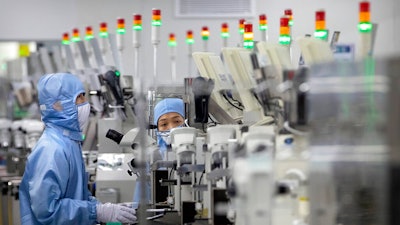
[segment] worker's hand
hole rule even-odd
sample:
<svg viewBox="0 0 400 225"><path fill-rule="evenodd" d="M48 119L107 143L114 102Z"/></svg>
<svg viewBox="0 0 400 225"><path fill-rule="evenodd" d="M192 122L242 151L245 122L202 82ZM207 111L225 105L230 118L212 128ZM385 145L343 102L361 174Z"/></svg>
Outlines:
<svg viewBox="0 0 400 225"><path fill-rule="evenodd" d="M96 206L97 214L97 221L105 223L110 222L132 223L135 223L137 220L136 213L135 209L126 206L109 203L104 203L106 204L99 204Z"/></svg>

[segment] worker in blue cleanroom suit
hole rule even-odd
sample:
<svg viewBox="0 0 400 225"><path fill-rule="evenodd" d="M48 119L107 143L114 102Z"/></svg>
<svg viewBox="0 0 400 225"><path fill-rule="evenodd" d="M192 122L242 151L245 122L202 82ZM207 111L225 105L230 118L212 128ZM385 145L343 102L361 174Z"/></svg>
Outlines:
<svg viewBox="0 0 400 225"><path fill-rule="evenodd" d="M57 225L63 224L84 225L94 224L98 222L113 222L132 223L136 221L135 210L125 206L108 203L102 204L91 195L88 189L88 177L86 173L81 149L82 141L82 129L89 118L90 106L85 97L85 92L83 84L75 75L63 73L43 75L38 82L38 93L39 103L42 119L46 126L44 131L28 158L19 191L20 203L20 213L22 225L52 224Z"/></svg>
<svg viewBox="0 0 400 225"><path fill-rule="evenodd" d="M167 147L171 144L170 139L170 132L172 128L180 127L184 125L185 112L184 107L184 103L182 99L176 98L167 98L162 100L155 106L154 111L154 125L157 125L157 129L156 131L157 137L157 141L159 148L160 154L164 160L167 153ZM133 202L135 207L137 207L140 199L140 179L138 178L136 182L136 186L134 194ZM146 184L146 200L149 201L150 199L150 193L151 187L149 181Z"/></svg>

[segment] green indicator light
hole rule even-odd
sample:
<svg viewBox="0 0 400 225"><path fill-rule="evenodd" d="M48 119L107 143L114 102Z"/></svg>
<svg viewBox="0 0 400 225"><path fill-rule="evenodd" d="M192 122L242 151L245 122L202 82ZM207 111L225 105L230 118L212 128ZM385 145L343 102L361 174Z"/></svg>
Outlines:
<svg viewBox="0 0 400 225"><path fill-rule="evenodd" d="M115 74L118 78L120 75L120 71L116 70L115 69Z"/></svg>
<svg viewBox="0 0 400 225"><path fill-rule="evenodd" d="M221 33L221 35L222 38L226 38L230 37L230 34L228 32L225 32Z"/></svg>
<svg viewBox="0 0 400 225"><path fill-rule="evenodd" d="M239 31L240 34L243 34L244 32L244 28L240 28Z"/></svg>
<svg viewBox="0 0 400 225"><path fill-rule="evenodd" d="M62 43L62 44L67 45L71 44L69 43L71 42L67 40L63 40Z"/></svg>
<svg viewBox="0 0 400 225"><path fill-rule="evenodd" d="M123 28L119 28L121 29L117 29L117 33L120 34L125 34L126 30Z"/></svg>
<svg viewBox="0 0 400 225"><path fill-rule="evenodd" d="M168 44L168 46L175 47L173 46L177 46L177 45L176 41L169 41Z"/></svg>
<svg viewBox="0 0 400 225"><path fill-rule="evenodd" d="M293 26L293 20L290 20L289 22L289 26Z"/></svg>
<svg viewBox="0 0 400 225"><path fill-rule="evenodd" d="M208 40L209 38L209 36L202 36L202 40Z"/></svg>
<svg viewBox="0 0 400 225"><path fill-rule="evenodd" d="M194 39L186 39L186 43L189 44L194 44Z"/></svg>
<svg viewBox="0 0 400 225"><path fill-rule="evenodd" d="M71 41L74 42L78 42L82 40L78 37L73 37Z"/></svg>
<svg viewBox="0 0 400 225"><path fill-rule="evenodd" d="M321 39L322 40L327 40L328 35L328 31L326 30L316 30L314 33L314 37L317 38Z"/></svg>
<svg viewBox="0 0 400 225"><path fill-rule="evenodd" d="M133 30L142 30L142 26L140 25L133 25Z"/></svg>
<svg viewBox="0 0 400 225"><path fill-rule="evenodd" d="M291 42L291 37L288 35L281 35L279 38L279 43L283 45L289 45Z"/></svg>
<svg viewBox="0 0 400 225"><path fill-rule="evenodd" d="M82 140L85 140L86 136L85 134L82 134Z"/></svg>
<svg viewBox="0 0 400 225"><path fill-rule="evenodd" d="M365 33L371 32L372 30L372 24L369 22L362 22L364 23L359 23L358 26L359 31Z"/></svg>
<svg viewBox="0 0 400 225"><path fill-rule="evenodd" d="M253 49L254 47L254 42L252 41L244 41L243 46L244 48L249 49Z"/></svg>
<svg viewBox="0 0 400 225"><path fill-rule="evenodd" d="M162 24L161 20L153 20L152 22L152 26L161 26Z"/></svg>
<svg viewBox="0 0 400 225"><path fill-rule="evenodd" d="M259 29L260 31L264 31L268 29L268 26L266 25L259 25Z"/></svg>
<svg viewBox="0 0 400 225"><path fill-rule="evenodd" d="M85 40L89 40L94 38L94 36L92 35L87 35L85 38Z"/></svg>
<svg viewBox="0 0 400 225"><path fill-rule="evenodd" d="M99 35L101 38L107 38L108 36L108 32L100 32Z"/></svg>

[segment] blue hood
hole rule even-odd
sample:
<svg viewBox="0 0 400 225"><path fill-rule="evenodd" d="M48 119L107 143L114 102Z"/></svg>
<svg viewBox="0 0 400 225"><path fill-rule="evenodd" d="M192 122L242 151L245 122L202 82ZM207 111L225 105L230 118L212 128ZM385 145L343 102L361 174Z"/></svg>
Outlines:
<svg viewBox="0 0 400 225"><path fill-rule="evenodd" d="M166 98L157 103L157 104L154 109L154 125L158 125L158 121L161 116L167 113L174 112L180 114L184 119L185 117L184 103L182 99L176 98Z"/></svg>
<svg viewBox="0 0 400 225"><path fill-rule="evenodd" d="M81 136L78 119L78 110L75 102L78 95L85 92L84 86L77 76L66 73L57 73L55 74L49 74L45 75L40 78L37 86L38 90L38 96L42 119L46 126L58 127L62 129L63 134L77 140L81 140Z"/></svg>

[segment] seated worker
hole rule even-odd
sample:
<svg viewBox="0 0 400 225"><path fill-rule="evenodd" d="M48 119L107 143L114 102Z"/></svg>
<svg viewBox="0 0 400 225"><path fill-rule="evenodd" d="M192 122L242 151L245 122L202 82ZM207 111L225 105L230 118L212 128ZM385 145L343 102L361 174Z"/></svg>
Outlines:
<svg viewBox="0 0 400 225"><path fill-rule="evenodd" d="M132 223L136 222L135 209L121 205L108 203L103 204L95 199L88 190L88 177L82 155L82 130L89 118L90 110L90 104L86 101L84 85L75 75L65 73L43 75L38 82L38 97L42 120L45 124L45 129L43 133L28 158L19 191L21 225L55 224L90 225L99 222L111 222Z"/></svg>
<svg viewBox="0 0 400 225"><path fill-rule="evenodd" d="M170 132L172 128L180 127L184 125L184 119L185 115L184 104L183 100L178 98L166 98L157 103L154 109L154 118L153 122L157 127L156 131L157 137L157 141L159 148L160 153L162 158L165 159L167 152L168 145L172 144L171 143L170 136ZM140 201L140 194L141 190L140 186L140 180L139 177L136 181L136 185L133 199L134 207L137 207ZM147 203L150 199L150 194L151 186L150 182L146 182L146 192L145 194Z"/></svg>

